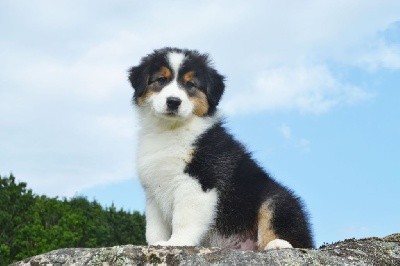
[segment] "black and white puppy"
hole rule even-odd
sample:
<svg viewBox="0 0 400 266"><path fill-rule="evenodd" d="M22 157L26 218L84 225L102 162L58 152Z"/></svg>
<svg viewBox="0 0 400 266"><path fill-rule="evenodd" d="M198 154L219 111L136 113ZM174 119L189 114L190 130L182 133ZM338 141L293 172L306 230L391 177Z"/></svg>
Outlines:
<svg viewBox="0 0 400 266"><path fill-rule="evenodd" d="M129 72L129 79L134 89L134 102L138 110L141 128L139 135L137 158L138 173L146 194L146 238L149 245L178 246L204 245L247 250L262 250L272 248L313 247L313 241L308 221L300 200L289 190L272 179L252 158L248 151L227 132L216 112L216 108L224 91L224 77L213 68L207 55L191 50L171 48L157 50L143 58L139 65L131 68Z"/></svg>

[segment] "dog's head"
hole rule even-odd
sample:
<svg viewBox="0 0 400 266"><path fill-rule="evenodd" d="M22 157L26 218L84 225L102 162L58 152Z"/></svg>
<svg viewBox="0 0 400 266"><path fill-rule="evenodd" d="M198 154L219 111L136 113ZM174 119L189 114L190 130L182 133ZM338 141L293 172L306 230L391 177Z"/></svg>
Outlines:
<svg viewBox="0 0 400 266"><path fill-rule="evenodd" d="M217 72L212 66L206 54L201 54L194 50L185 50L174 48L164 48L155 51L143 58L141 62L138 66L132 67L129 71L129 79L134 89L134 101L137 106L145 108L148 107L156 116L167 119L187 119L194 115L200 117L213 115L224 91L224 77Z"/></svg>

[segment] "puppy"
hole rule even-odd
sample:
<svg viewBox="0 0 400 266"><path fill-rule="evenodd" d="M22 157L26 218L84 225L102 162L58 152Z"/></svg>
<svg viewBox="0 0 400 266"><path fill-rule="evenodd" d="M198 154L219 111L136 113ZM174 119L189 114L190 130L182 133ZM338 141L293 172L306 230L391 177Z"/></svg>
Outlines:
<svg viewBox="0 0 400 266"><path fill-rule="evenodd" d="M213 68L207 55L196 51L173 48L163 48L145 56L138 65L129 69L129 79L134 89L133 99L138 112L141 126L137 154L137 168L140 180L146 194L146 238L149 245L176 246L193 246L198 245L247 250L261 250L273 248L313 248L313 241L309 224L300 199L289 190L274 180L253 160L249 152L228 133L216 111L217 106L224 91L224 77Z"/></svg>

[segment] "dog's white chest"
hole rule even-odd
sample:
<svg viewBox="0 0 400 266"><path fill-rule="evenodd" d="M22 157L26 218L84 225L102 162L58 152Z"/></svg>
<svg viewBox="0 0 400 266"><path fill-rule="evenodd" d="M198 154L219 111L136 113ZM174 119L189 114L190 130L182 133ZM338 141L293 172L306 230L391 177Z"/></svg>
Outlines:
<svg viewBox="0 0 400 266"><path fill-rule="evenodd" d="M193 182L192 178L184 173L185 168L190 161L194 150L194 143L199 136L213 124L212 121L204 119L195 119L189 123L176 129L170 130L155 130L150 127L143 128L140 133L137 156L137 168L140 180L145 190L147 199L155 200L164 214L166 219L172 211L174 199L176 198L175 191L182 183L189 182Z"/></svg>
<svg viewBox="0 0 400 266"><path fill-rule="evenodd" d="M184 173L184 169L191 153L193 143L187 139L187 136L182 136L181 132L165 132L163 133L149 133L144 135L140 141L137 156L137 165L140 178L146 190L150 189L149 193L158 192L159 188L165 189L170 186L173 186L173 181L180 175Z"/></svg>

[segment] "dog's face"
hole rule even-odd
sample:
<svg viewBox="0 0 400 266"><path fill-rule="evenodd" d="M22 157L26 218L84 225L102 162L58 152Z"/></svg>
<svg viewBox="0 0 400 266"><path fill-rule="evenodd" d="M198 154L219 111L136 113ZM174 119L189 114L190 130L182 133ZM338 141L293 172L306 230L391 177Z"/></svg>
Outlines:
<svg viewBox="0 0 400 266"><path fill-rule="evenodd" d="M181 120L187 119L194 115L202 117L212 115L215 111L224 90L224 78L211 66L207 55L198 53L197 51L172 48L163 48L165 49L156 50L151 54L143 58L140 65L131 68L129 72L129 79L134 89L134 102L141 108L146 108L158 117L166 119Z"/></svg>

